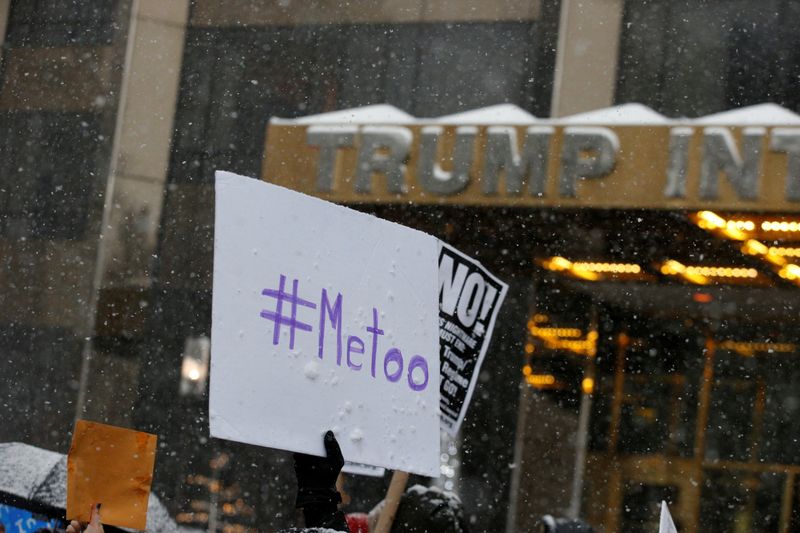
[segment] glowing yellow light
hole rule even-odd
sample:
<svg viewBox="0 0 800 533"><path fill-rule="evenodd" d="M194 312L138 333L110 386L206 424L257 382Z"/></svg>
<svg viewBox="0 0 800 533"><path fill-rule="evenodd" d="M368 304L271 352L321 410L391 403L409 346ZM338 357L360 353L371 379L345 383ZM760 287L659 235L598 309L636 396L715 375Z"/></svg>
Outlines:
<svg viewBox="0 0 800 533"><path fill-rule="evenodd" d="M576 354L590 357L594 357L596 354L598 334L596 331L589 331L584 339L582 330L577 328L539 327L529 325L529 332L535 337L543 341L544 347L549 350L563 350L570 351Z"/></svg>
<svg viewBox="0 0 800 533"><path fill-rule="evenodd" d="M544 388L549 387L555 385L556 381L555 376L548 374L531 374L526 377L526 381L533 386L537 388Z"/></svg>
<svg viewBox="0 0 800 533"><path fill-rule="evenodd" d="M596 354L596 343L590 340L578 340L556 339L549 339L544 342L548 348L554 350L563 350L570 351L576 354L592 357Z"/></svg>
<svg viewBox="0 0 800 533"><path fill-rule="evenodd" d="M722 228L721 231L724 235L733 240L743 240L747 239L747 235L738 228L733 224L728 223L725 228Z"/></svg>
<svg viewBox="0 0 800 533"><path fill-rule="evenodd" d="M576 328L541 327L532 327L530 330L531 334L540 338L577 338L581 337L583 333L580 329Z"/></svg>
<svg viewBox="0 0 800 533"><path fill-rule="evenodd" d="M747 342L728 340L717 344L720 349L733 351L740 355L747 357L755 356L758 352L765 353L793 353L796 349L796 345L789 343L752 342Z"/></svg>
<svg viewBox="0 0 800 533"><path fill-rule="evenodd" d="M663 273L669 275L681 274L686 270L685 266L679 262L674 260L667 260L662 264L661 271Z"/></svg>
<svg viewBox="0 0 800 533"><path fill-rule="evenodd" d="M558 256L553 257L547 262L546 267L551 270L569 270L573 264L565 258Z"/></svg>
<svg viewBox="0 0 800 533"><path fill-rule="evenodd" d="M769 248L765 245L758 241L753 239L749 239L743 244L741 249L743 253L751 255L765 255L769 252Z"/></svg>
<svg viewBox="0 0 800 533"><path fill-rule="evenodd" d="M524 365L522 371L524 376L530 376L532 373L532 368L529 366L531 365Z"/></svg>
<svg viewBox="0 0 800 533"><path fill-rule="evenodd" d="M599 275L597 273L590 271L577 268L573 268L569 271L577 277L590 281L595 281L599 279Z"/></svg>
<svg viewBox="0 0 800 533"><path fill-rule="evenodd" d="M781 257L800 257L800 248L780 247L771 247L768 249L768 253Z"/></svg>
<svg viewBox="0 0 800 533"><path fill-rule="evenodd" d="M582 381L581 386L584 394L593 394L594 388L595 383L593 378L589 377L585 377Z"/></svg>
<svg viewBox="0 0 800 533"><path fill-rule="evenodd" d="M727 220L713 212L709 211L701 211L696 214L697 221L697 225L703 229L711 231L718 230L727 237L733 240L745 240L747 236L744 231L752 231L755 227L755 222L748 220Z"/></svg>
<svg viewBox="0 0 800 533"><path fill-rule="evenodd" d="M800 222L796 221L774 220L772 221L765 221L761 223L761 230L768 232L796 232L800 231Z"/></svg>
<svg viewBox="0 0 800 533"><path fill-rule="evenodd" d="M526 343L525 348L525 353L529 355L533 353L534 351L534 345L531 343Z"/></svg>
<svg viewBox="0 0 800 533"><path fill-rule="evenodd" d="M787 262L782 255L775 251L780 249L774 247L770 248L756 240L750 239L742 245L741 251L746 254L760 256L767 261L777 266L783 266Z"/></svg>
<svg viewBox="0 0 800 533"><path fill-rule="evenodd" d="M576 262L571 265L575 269L579 269L592 272L607 273L625 273L636 274L641 272L641 268L638 264L620 263L588 262Z"/></svg>
<svg viewBox="0 0 800 533"><path fill-rule="evenodd" d="M700 266L687 266L683 273L689 275L694 275L707 277L726 278L758 278L758 271L752 268L730 267Z"/></svg>
<svg viewBox="0 0 800 533"><path fill-rule="evenodd" d="M674 275L683 277L686 280L699 285L704 285L709 283L709 281L706 277L695 270L690 271L690 268L697 268L695 267L687 267L678 261L672 260L666 260L661 267L661 272L666 275Z"/></svg>
<svg viewBox="0 0 800 533"><path fill-rule="evenodd" d="M704 285L708 283L710 278L732 278L753 279L758 278L759 274L756 268L736 267L708 266L687 266L675 260L667 260L662 265L660 270L663 274L680 276L693 283ZM762 252L767 249L760 242L751 240L746 242L743 246L743 251Z"/></svg>
<svg viewBox="0 0 800 533"><path fill-rule="evenodd" d="M683 275L684 278L693 283L700 285L705 285L709 283L709 280L705 277L701 275L690 274L685 272Z"/></svg>
<svg viewBox="0 0 800 533"><path fill-rule="evenodd" d="M793 264L788 264L779 271L779 275L783 278L790 280L795 280L800 278L800 266Z"/></svg>
<svg viewBox="0 0 800 533"><path fill-rule="evenodd" d="M725 222L725 227L733 227L738 230L743 231L751 232L755 230L756 226L755 222L751 220L743 220L729 220ZM708 229L707 227L703 229Z"/></svg>
<svg viewBox="0 0 800 533"><path fill-rule="evenodd" d="M698 219L704 221L706 225L708 225L709 229L714 228L722 228L726 227L726 220L715 213L710 211L701 211L697 213Z"/></svg>
<svg viewBox="0 0 800 533"><path fill-rule="evenodd" d="M539 263L546 269L557 272L568 272L572 275L579 278L591 281L595 281L601 279L601 275L614 275L627 274L634 275L642 273L642 268L639 264L625 263L617 263L588 261L574 262L560 256L555 256L548 259L542 260Z"/></svg>

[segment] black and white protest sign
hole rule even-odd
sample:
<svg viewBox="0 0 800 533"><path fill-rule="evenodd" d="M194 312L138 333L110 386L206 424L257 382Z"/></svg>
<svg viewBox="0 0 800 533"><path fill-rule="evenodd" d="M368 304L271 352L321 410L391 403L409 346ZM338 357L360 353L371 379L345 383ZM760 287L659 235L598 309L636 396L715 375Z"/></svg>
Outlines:
<svg viewBox="0 0 800 533"><path fill-rule="evenodd" d="M440 308L439 325L440 347L440 404L442 429L452 436L456 435L466 413L486 351L489 345L497 314L507 291L508 286L493 275L478 262L445 243L440 243L439 256L439 296Z"/></svg>

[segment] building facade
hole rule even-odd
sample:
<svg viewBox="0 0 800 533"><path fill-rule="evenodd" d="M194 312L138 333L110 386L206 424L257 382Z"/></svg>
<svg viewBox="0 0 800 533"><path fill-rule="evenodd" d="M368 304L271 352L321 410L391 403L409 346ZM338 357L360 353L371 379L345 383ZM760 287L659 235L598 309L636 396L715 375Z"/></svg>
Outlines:
<svg viewBox="0 0 800 533"><path fill-rule="evenodd" d="M73 419L83 417L158 433L160 442L155 487L180 523L220 530L271 530L295 523L291 462L287 454L208 439L204 390L180 394L184 355L202 350L210 331L214 170L222 169L262 178L268 121L386 102L416 117L434 117L510 102L537 117L561 117L635 101L670 117L696 117L768 101L799 112L800 38L794 30L800 8L792 1L528 0L429 2L423 0L330 2L173 0L119 0L73 4L51 0L0 0L0 206L1 271L0 348L6 370L0 378L0 440L18 440L65 452ZM607 531L646 531L653 501L669 499L684 531L792 530L798 527L792 411L797 406L790 351L779 364L766 355L794 344L795 288L756 264L771 281L764 286L713 284L708 305L691 299L697 292L689 282L648 281L645 286L577 281L535 261L556 256L622 262L638 255L652 261L667 247L701 264L706 256L730 265L742 262L729 243L706 233L682 210L528 208L512 204L488 206L378 204L367 199L353 206L434 234L473 255L511 286L458 447L458 486L475 531L524 531L541 513L580 514ZM596 333L593 360L545 342L550 328ZM583 377L589 366L595 378L592 388L552 388L530 376ZM354 508L368 506L384 480L357 480L351 488Z"/></svg>

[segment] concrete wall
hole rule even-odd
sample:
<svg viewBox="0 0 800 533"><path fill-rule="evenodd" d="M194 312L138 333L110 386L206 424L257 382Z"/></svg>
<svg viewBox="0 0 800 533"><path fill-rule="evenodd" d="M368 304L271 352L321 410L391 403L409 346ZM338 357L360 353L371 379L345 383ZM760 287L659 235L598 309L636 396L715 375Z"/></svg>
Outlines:
<svg viewBox="0 0 800 533"><path fill-rule="evenodd" d="M317 2L310 6L300 0L280 0L268 3L257 0L235 0L222 3L212 0L195 0L191 23L198 26L278 25L370 23L441 22L534 20L539 16L540 0L499 0L490 2L483 0L357 0L346 2L335 0L325 0Z"/></svg>
<svg viewBox="0 0 800 533"><path fill-rule="evenodd" d="M552 101L551 115L555 117L564 116L610 106L614 101L617 78L617 64L619 52L619 42L624 0L562 0L557 56Z"/></svg>

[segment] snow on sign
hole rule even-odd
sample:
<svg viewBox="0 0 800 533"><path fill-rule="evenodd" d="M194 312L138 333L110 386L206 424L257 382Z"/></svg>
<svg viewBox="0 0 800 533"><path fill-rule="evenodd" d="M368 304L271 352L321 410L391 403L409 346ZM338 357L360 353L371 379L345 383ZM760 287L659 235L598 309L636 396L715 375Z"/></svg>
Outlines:
<svg viewBox="0 0 800 533"><path fill-rule="evenodd" d="M210 391L210 428L212 436L258 445L324 456L323 433L330 428L336 433L346 460L433 476L439 469L439 363L436 240L429 235L268 183L223 172L216 173L216 205Z"/></svg>
<svg viewBox="0 0 800 533"><path fill-rule="evenodd" d="M442 429L450 435L456 436L467 410L485 354L489 345L497 314L507 292L507 285L495 277L478 262L445 243L440 243L439 258L439 286L440 308L439 325L441 372L441 397L440 402Z"/></svg>
<svg viewBox="0 0 800 533"><path fill-rule="evenodd" d="M385 469L381 467L377 467L360 463L355 463L346 461L342 469L342 473L372 477L383 477L385 474Z"/></svg>

